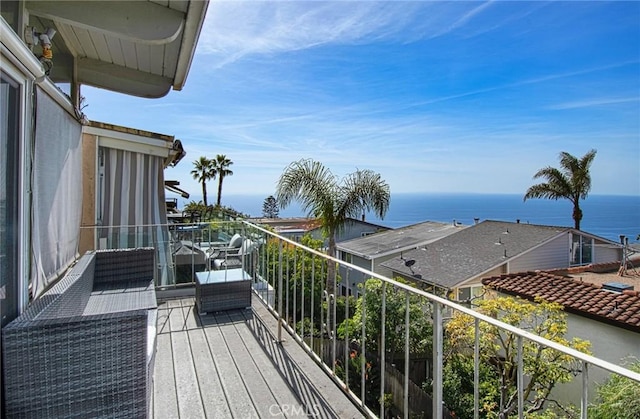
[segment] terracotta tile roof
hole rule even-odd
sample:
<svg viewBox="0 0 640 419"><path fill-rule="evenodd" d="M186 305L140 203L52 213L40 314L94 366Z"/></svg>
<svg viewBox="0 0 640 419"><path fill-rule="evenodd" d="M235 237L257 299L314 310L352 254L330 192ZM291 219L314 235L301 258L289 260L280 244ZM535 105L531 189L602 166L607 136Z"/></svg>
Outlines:
<svg viewBox="0 0 640 419"><path fill-rule="evenodd" d="M604 290L602 286L585 282L575 279L544 272L524 272L490 277L482 280L483 285L503 293L517 296L530 300L539 297L547 301L559 303L563 306L565 311L590 318L640 333L640 291L631 291L627 290L620 293Z"/></svg>

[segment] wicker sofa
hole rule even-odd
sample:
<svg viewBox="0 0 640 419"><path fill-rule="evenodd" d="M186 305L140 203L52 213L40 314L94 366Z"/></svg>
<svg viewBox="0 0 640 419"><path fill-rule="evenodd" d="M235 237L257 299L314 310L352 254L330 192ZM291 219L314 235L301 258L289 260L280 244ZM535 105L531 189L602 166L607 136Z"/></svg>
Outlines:
<svg viewBox="0 0 640 419"><path fill-rule="evenodd" d="M148 418L155 346L156 304L153 276L155 264L153 248L130 249L87 252L62 279L38 299L20 316L3 329L3 358L5 401L5 418L66 418L79 417Z"/></svg>

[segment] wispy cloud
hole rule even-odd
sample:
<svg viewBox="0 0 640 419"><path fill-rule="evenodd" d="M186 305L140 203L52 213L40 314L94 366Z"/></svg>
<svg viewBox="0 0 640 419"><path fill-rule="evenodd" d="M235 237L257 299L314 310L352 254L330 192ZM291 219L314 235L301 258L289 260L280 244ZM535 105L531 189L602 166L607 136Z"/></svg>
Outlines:
<svg viewBox="0 0 640 419"><path fill-rule="evenodd" d="M640 97L628 97L624 98L607 98L587 99L578 101L566 102L550 106L549 109L556 110L564 110L581 108L596 107L619 104L636 102L636 103L640 104Z"/></svg>
<svg viewBox="0 0 640 419"><path fill-rule="evenodd" d="M216 69L252 54L268 54L306 49L328 44L340 45L365 43L386 40L402 43L437 37L460 29L492 6L494 2L401 2L351 1L329 2L303 1L259 2L212 2L199 42L199 53L217 56Z"/></svg>
<svg viewBox="0 0 640 419"><path fill-rule="evenodd" d="M451 32L467 25L475 16L480 14L493 5L493 1L487 1L489 2L484 2L468 11L465 12L451 24L445 27L441 30L433 34L432 37L441 36L447 33Z"/></svg>

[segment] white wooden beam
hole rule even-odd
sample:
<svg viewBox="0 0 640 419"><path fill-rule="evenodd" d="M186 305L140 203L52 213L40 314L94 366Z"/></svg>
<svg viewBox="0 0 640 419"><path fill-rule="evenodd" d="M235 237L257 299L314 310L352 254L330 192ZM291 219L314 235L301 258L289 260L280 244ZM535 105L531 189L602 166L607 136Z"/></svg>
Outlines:
<svg viewBox="0 0 640 419"><path fill-rule="evenodd" d="M105 62L86 58L79 58L77 61L77 76L80 83L102 88L135 96L150 98L156 98L164 96L168 93L172 85L172 79Z"/></svg>
<svg viewBox="0 0 640 419"><path fill-rule="evenodd" d="M27 8L31 14L50 19L92 31L102 32L106 35L128 40L135 42L160 45L172 42L179 36L183 29L185 16L180 12L154 3L143 1L83 1L27 1Z"/></svg>

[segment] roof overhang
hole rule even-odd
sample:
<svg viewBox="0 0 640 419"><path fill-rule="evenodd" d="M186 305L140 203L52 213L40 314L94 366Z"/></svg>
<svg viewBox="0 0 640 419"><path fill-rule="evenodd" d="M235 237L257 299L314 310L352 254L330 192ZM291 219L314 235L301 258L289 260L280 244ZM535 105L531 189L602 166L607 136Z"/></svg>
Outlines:
<svg viewBox="0 0 640 419"><path fill-rule="evenodd" d="M25 43L29 43L30 28L34 28L37 33L44 33L50 28L57 32L51 40L52 66L49 76L53 81L83 84L131 95L152 98L165 96L171 89L181 90L185 83L191 64L208 5L208 0L134 1L102 1L80 0L76 1L25 1L24 6L30 21L24 35ZM41 46L32 46L33 54L42 55Z"/></svg>
<svg viewBox="0 0 640 419"><path fill-rule="evenodd" d="M82 133L94 136L98 139L97 145L101 147L124 150L153 156L162 157L166 161L170 155L174 141L174 137L166 135L99 122L91 121L89 125L83 126Z"/></svg>
<svg viewBox="0 0 640 419"><path fill-rule="evenodd" d="M190 195L189 194L189 193L177 187L180 183L179 181L167 180L166 180L164 184L166 190L170 191L179 195L183 198L188 199Z"/></svg>

